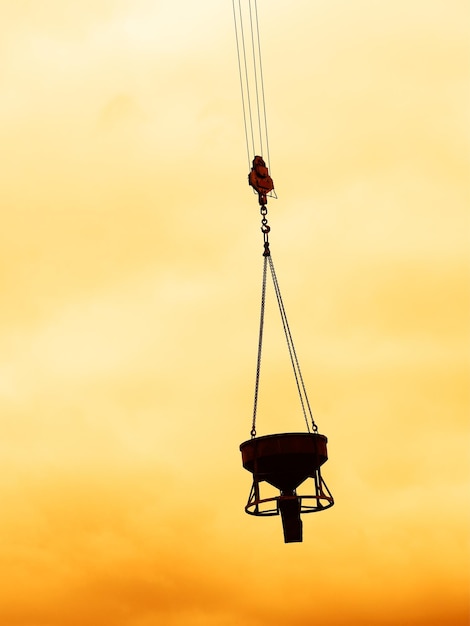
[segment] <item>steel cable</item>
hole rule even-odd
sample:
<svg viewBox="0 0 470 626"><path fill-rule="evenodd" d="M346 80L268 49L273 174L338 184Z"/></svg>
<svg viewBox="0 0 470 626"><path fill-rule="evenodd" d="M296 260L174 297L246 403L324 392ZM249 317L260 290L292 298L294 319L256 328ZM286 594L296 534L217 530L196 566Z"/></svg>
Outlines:
<svg viewBox="0 0 470 626"><path fill-rule="evenodd" d="M237 5L235 4L236 0L232 0L233 15L237 49L238 64L242 102L243 116L248 162L249 168L254 157L258 155L263 156L266 148L266 154L264 159L270 168L270 162L268 132L263 72L262 63L257 4L256 0L245 0L245 10L242 9L242 0L238 0Z"/></svg>

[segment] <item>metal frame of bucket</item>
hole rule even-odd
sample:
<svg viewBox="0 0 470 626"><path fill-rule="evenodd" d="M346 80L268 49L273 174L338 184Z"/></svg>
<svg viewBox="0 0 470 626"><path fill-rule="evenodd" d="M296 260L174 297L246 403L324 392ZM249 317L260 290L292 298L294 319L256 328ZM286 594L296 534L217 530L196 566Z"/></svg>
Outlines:
<svg viewBox="0 0 470 626"><path fill-rule="evenodd" d="M267 498L261 498L259 484L265 479L258 479L254 476L253 483L245 509L245 513L255 516L274 516L280 514L279 502L294 499L300 502L300 514L322 511L334 505L334 499L321 475L320 470L317 470L313 478L315 494L299 494L295 491L292 495L280 495ZM259 508L268 503L274 503L273 508ZM304 502L305 500L314 500L312 504Z"/></svg>
<svg viewBox="0 0 470 626"><path fill-rule="evenodd" d="M333 497L321 475L320 466L327 461L327 437L317 433L283 433L254 438L241 444L243 467L253 474L253 483L245 509L246 513L256 516L268 516L281 515L283 525L285 542L302 541L302 525L300 514L322 511L334 505ZM279 495L268 497L261 497L260 482L266 482L280 491ZM313 479L313 494L297 494L297 488L309 478Z"/></svg>

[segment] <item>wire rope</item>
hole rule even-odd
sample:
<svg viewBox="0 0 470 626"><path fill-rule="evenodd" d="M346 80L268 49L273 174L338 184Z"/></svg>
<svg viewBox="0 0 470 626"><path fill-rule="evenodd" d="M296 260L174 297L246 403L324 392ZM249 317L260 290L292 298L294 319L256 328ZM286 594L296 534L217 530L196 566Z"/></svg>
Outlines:
<svg viewBox="0 0 470 626"><path fill-rule="evenodd" d="M232 0L233 14L234 18L237 53L238 64L242 105L244 124L245 137L247 153L248 163L248 168L250 165L250 155L248 135L246 112L245 99L243 85L242 67L240 53L240 49L238 32L236 16L235 5L235 0Z"/></svg>
<svg viewBox="0 0 470 626"><path fill-rule="evenodd" d="M263 110L265 133L266 142L267 160L272 174L272 170L271 166L269 146L268 131L267 123L266 106L265 99L264 82L262 62L261 49L260 37L259 32L259 26L257 4L257 0L254 0L255 11L256 25L257 36L258 46L258 54L260 70L261 87Z"/></svg>
<svg viewBox="0 0 470 626"><path fill-rule="evenodd" d="M238 64L245 136L249 168L255 156L262 156L270 168L270 160L264 82L261 53L260 35L257 0L244 0L244 5L242 9L242 0L232 0L233 16L236 40Z"/></svg>
<svg viewBox="0 0 470 626"><path fill-rule="evenodd" d="M260 101L258 83L258 78L256 56L256 49L254 35L253 22L252 7L251 0L249 0L249 7L250 25L252 46L253 58L253 70L255 86L256 94L256 100L258 123L258 127L260 142L261 156L264 151L263 149L262 130L260 108ZM259 51L259 45L258 48Z"/></svg>
<svg viewBox="0 0 470 626"><path fill-rule="evenodd" d="M245 37L243 25L243 18L242 13L241 0L238 1L239 10L240 24L240 28L242 47L242 65L244 66L245 76L245 84L242 83L242 98L244 88L246 92L246 98L248 106L248 111L249 123L251 134L253 153L255 152L255 146L253 126L253 121L251 101L250 92L250 83L248 73L248 66L245 42ZM248 128L247 131L248 134Z"/></svg>

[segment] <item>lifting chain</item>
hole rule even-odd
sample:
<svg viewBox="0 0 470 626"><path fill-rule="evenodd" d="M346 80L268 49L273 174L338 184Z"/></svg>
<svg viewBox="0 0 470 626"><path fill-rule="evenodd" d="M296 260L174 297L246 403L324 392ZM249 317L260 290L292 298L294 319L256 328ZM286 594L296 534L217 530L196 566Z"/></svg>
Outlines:
<svg viewBox="0 0 470 626"><path fill-rule="evenodd" d="M258 347L257 360L255 384L254 401L252 424L252 428L250 433L252 438L256 437L256 423L258 399L259 386L261 362L263 338L265 305L266 293L267 272L268 260L267 255L264 256L263 267L262 289L261 300L260 321L259 332Z"/></svg>
<svg viewBox="0 0 470 626"><path fill-rule="evenodd" d="M269 246L269 238L270 226L268 226L266 200L262 202L260 197L261 230L263 234L264 246L263 258L264 256L261 301L260 321L254 399L252 426L250 434L252 438L256 438L256 422L260 374L263 338L266 295L267 271L269 265L269 268L280 313L296 384L308 433L310 430L308 416L311 422L311 428L314 433L318 432L318 428L314 420L302 375L282 298Z"/></svg>

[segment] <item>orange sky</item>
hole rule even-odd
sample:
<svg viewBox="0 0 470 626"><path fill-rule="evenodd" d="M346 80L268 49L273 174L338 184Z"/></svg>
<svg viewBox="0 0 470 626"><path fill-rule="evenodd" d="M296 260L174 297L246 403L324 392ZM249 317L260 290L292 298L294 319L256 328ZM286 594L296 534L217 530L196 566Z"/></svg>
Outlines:
<svg viewBox="0 0 470 626"><path fill-rule="evenodd" d="M82 0L0 2L0 117L2 181L0 352L1 467L0 624L7 626L249 626L317 624L321 626L466 626L469 622L469 312L469 10L467 2L434 0L258 2L273 175L279 200L269 202L271 248L306 385L319 429L329 438L329 460L322 473L337 502L331 510L304 518L304 542L285 545L279 518L257 519L243 513L251 478L241 465L239 444L250 437L263 247L257 202L246 184L246 161L231 1ZM274 304L269 299L257 434L304 429Z"/></svg>

